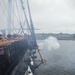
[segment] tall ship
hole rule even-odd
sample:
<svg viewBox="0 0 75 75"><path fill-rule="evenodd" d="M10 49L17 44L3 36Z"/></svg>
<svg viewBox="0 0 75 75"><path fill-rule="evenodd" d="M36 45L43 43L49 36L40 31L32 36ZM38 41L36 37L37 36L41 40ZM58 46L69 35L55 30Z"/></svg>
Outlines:
<svg viewBox="0 0 75 75"><path fill-rule="evenodd" d="M36 39L35 33L34 29L35 31L31 16L29 4L28 0L1 0L0 3L0 11L1 9L0 16L0 21L1 19L0 24L1 24L0 27L1 25L0 30L0 75L11 75L11 74L14 69L19 63L22 59L24 55L25 55L28 50L29 50L29 58L27 59L25 59L25 63L27 63L27 67L28 65L26 72L25 70L25 74L23 75L28 75L32 72L32 75L35 75L35 70L38 66L42 64L42 63L45 64L45 61L38 46ZM36 52L39 52L39 54L41 58L40 63L38 65L35 63L37 56L35 56ZM29 67L31 70L31 72L28 69ZM22 75L21 73L20 75Z"/></svg>

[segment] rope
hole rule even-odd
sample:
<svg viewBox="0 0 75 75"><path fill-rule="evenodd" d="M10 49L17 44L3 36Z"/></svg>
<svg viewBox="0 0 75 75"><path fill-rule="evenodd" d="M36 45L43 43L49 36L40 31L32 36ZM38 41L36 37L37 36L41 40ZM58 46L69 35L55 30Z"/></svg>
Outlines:
<svg viewBox="0 0 75 75"><path fill-rule="evenodd" d="M15 11L13 11L14 14L18 22L19 22L18 18L17 17ZM6 9L7 9L6 6L5 1L4 4ZM13 9L13 8L14 7L10 8Z"/></svg>
<svg viewBox="0 0 75 75"><path fill-rule="evenodd" d="M4 0L2 0L6 11L7 11L7 8L5 3ZM11 19L10 19L12 24L13 26L13 23ZM6 14L6 18L9 18L7 16ZM13 28L15 28L14 25Z"/></svg>
<svg viewBox="0 0 75 75"><path fill-rule="evenodd" d="M16 5L18 13L19 21L21 21L20 18L18 7L17 2L17 0L15 0Z"/></svg>
<svg viewBox="0 0 75 75"><path fill-rule="evenodd" d="M23 31L23 26L22 28L21 24L18 19L16 15L14 9L13 12L16 18L20 25L20 26L22 29ZM4 0L3 1L4 5L7 10L5 2L4 1ZM14 7L10 8L13 9L13 8ZM13 23L12 20L11 22ZM15 30L15 27L14 28Z"/></svg>
<svg viewBox="0 0 75 75"><path fill-rule="evenodd" d="M14 13L13 15L13 27L14 25ZM13 8L14 6L14 0L13 1ZM14 7L13 10L14 12ZM16 30L15 29L15 31L16 31Z"/></svg>
<svg viewBox="0 0 75 75"><path fill-rule="evenodd" d="M6 18L7 16L1 3L0 4L2 9L4 14L5 14Z"/></svg>
<svg viewBox="0 0 75 75"><path fill-rule="evenodd" d="M21 21L18 8L17 1L15 0L16 5L18 13L19 20L21 29L22 29L22 30L21 34L23 32L24 34L24 31Z"/></svg>
<svg viewBox="0 0 75 75"><path fill-rule="evenodd" d="M4 13L4 12L3 10L0 17L0 22L2 18L2 17ZM1 5L1 4L0 3L0 5Z"/></svg>
<svg viewBox="0 0 75 75"><path fill-rule="evenodd" d="M0 21L1 21L4 11L3 12L3 9L0 17ZM0 6L1 4L2 0L1 2L0 0Z"/></svg>
<svg viewBox="0 0 75 75"><path fill-rule="evenodd" d="M29 27L29 22L28 22L26 14L24 10L23 2L24 1L20 0L23 12L24 12L24 14L28 27L31 33L30 25Z"/></svg>

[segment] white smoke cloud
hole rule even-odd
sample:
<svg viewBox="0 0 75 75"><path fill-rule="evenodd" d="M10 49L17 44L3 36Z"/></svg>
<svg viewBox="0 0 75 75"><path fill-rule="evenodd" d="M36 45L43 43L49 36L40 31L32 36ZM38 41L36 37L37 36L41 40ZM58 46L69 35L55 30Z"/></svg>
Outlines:
<svg viewBox="0 0 75 75"><path fill-rule="evenodd" d="M51 50L55 50L59 48L60 46L56 37L51 36L49 37L43 41L43 42L39 44L39 46L42 50L46 50L50 51Z"/></svg>

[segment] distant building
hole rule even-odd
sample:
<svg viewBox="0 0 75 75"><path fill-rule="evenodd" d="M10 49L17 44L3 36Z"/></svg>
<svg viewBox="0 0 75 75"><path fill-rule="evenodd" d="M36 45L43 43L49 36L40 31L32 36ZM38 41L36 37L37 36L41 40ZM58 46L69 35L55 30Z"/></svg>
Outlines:
<svg viewBox="0 0 75 75"><path fill-rule="evenodd" d="M75 40L75 35L74 34L62 33L57 34L53 33L38 33L37 35L36 33L36 38L41 40L44 39L48 38L49 36L53 36L57 38L59 40Z"/></svg>

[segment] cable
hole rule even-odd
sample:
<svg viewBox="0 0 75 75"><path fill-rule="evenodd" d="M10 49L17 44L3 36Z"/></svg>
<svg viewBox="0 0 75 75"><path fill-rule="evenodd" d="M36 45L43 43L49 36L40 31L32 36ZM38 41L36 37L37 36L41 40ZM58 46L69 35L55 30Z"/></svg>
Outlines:
<svg viewBox="0 0 75 75"><path fill-rule="evenodd" d="M20 18L18 7L17 2L17 0L15 0L16 5L18 13L19 21L21 21Z"/></svg>
<svg viewBox="0 0 75 75"><path fill-rule="evenodd" d="M0 1L0 5L2 9L4 14L6 17L7 19L7 16L3 7Z"/></svg>
<svg viewBox="0 0 75 75"><path fill-rule="evenodd" d="M37 43L35 33L33 23L32 21L30 9L28 0L26 0L28 10L29 14L30 23L31 27L31 30L32 34L31 32L32 38L32 40L35 45L37 45Z"/></svg>
<svg viewBox="0 0 75 75"><path fill-rule="evenodd" d="M5 3L4 0L2 0L5 7L6 12L7 11L6 4ZM12 21L11 18L10 19L12 23L12 25L13 25L13 22ZM13 26L13 28L16 28ZM8 18L7 15L6 16ZM9 17L10 17L10 16ZM12 29L11 30L12 30ZM13 31L12 32L13 32Z"/></svg>
<svg viewBox="0 0 75 75"><path fill-rule="evenodd" d="M18 22L19 22L19 21L15 13L15 11L13 11L16 18ZM4 0L3 1L4 5L7 10L5 2L4 1ZM14 7L10 8L13 9L13 8Z"/></svg>
<svg viewBox="0 0 75 75"><path fill-rule="evenodd" d="M13 15L13 27L14 25L14 13ZM13 8L14 6L14 0L13 1ZM13 10L14 12L14 7Z"/></svg>
<svg viewBox="0 0 75 75"><path fill-rule="evenodd" d="M2 18L2 17L4 13L4 12L3 10L0 17L0 22Z"/></svg>
<svg viewBox="0 0 75 75"><path fill-rule="evenodd" d="M19 21L15 13L15 11L13 11L14 14L16 18L19 23L21 28L23 29L20 22ZM3 1L4 4L6 9L7 9L6 6L5 2ZM14 7L10 8L13 9L13 8ZM15 27L14 26L14 28L15 28Z"/></svg>
<svg viewBox="0 0 75 75"><path fill-rule="evenodd" d="M20 0L23 12L24 12L24 14L28 27L31 33L32 33L30 28L29 23L27 19L26 13L25 13L23 4L22 0Z"/></svg>
<svg viewBox="0 0 75 75"><path fill-rule="evenodd" d="M29 29L30 30L29 26L27 26L27 31L29 36L30 31L29 33ZM25 3L25 0L24 1ZM24 5L25 5L25 4L24 3ZM25 12L25 14L26 14L26 13Z"/></svg>
<svg viewBox="0 0 75 75"><path fill-rule="evenodd" d="M3 14L3 12L4 14L3 9L0 17L0 21L1 21ZM0 0L0 4L1 6L1 2Z"/></svg>
<svg viewBox="0 0 75 75"><path fill-rule="evenodd" d="M23 33L25 32L22 30L24 30L22 25L20 17L18 8L17 1L15 0L16 5L18 13L18 14L20 25L21 28Z"/></svg>

